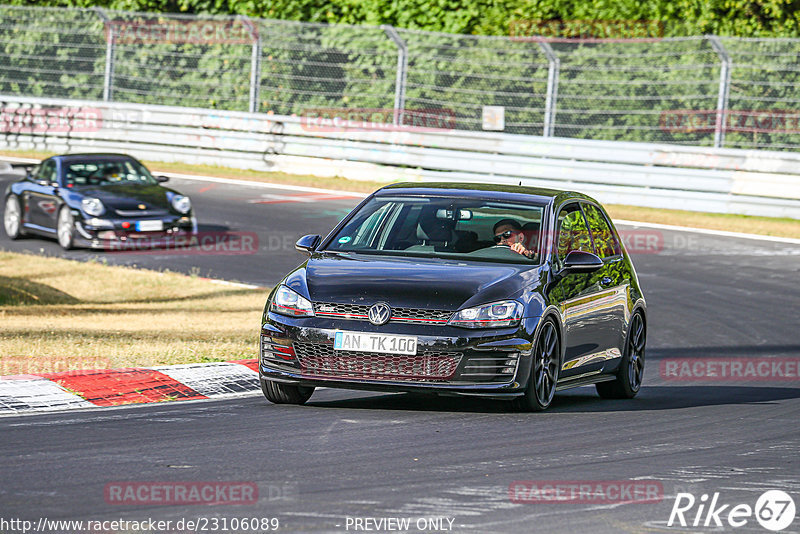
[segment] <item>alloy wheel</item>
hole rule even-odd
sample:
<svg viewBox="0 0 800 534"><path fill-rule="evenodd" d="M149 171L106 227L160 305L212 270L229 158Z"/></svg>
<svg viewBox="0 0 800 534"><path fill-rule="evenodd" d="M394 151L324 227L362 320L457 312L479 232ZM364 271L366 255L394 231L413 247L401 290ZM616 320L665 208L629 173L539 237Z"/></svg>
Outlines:
<svg viewBox="0 0 800 534"><path fill-rule="evenodd" d="M4 224L5 230L8 236L14 238L19 234L21 223L21 219L20 208L18 200L12 195L7 198L4 214Z"/></svg>

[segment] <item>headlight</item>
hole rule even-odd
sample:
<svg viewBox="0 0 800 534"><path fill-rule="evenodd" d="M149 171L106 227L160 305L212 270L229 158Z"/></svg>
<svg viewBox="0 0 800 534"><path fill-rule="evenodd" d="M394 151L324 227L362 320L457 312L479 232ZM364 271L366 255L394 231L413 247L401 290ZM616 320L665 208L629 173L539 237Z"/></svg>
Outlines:
<svg viewBox="0 0 800 534"><path fill-rule="evenodd" d="M96 217L102 215L105 211L104 206L100 199L94 198L87 198L82 200L81 205L82 210L89 216Z"/></svg>
<svg viewBox="0 0 800 534"><path fill-rule="evenodd" d="M174 209L178 212L182 214L188 213L191 209L191 202L189 198L185 196L181 195L175 195L172 199L171 203Z"/></svg>
<svg viewBox="0 0 800 534"><path fill-rule="evenodd" d="M306 317L314 315L312 303L294 291L285 286L280 286L276 292L273 300L270 306L270 310L277 313L297 317Z"/></svg>
<svg viewBox="0 0 800 534"><path fill-rule="evenodd" d="M522 316L523 307L518 301L508 300L488 304L458 311L450 320L448 325L469 328L490 328L514 326L518 324Z"/></svg>

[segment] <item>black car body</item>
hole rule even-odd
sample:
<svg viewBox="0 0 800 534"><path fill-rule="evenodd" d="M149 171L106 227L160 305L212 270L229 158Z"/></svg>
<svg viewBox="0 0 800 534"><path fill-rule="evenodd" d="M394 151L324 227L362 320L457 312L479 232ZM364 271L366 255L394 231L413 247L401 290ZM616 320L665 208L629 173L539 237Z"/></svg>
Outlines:
<svg viewBox="0 0 800 534"><path fill-rule="evenodd" d="M450 184L399 184L381 188L358 205L327 237L304 236L296 246L310 256L271 291L263 314L261 332L260 375L265 396L275 403L304 403L317 386L384 391L420 391L510 399L522 410L543 410L550 404L555 390L595 383L602 397L631 398L638 392L643 375L647 309L632 263L612 222L598 202L579 193L513 186ZM510 235L526 246L528 256L494 244ZM521 229L493 236L498 223L510 219Z"/></svg>
<svg viewBox="0 0 800 534"><path fill-rule="evenodd" d="M196 232L196 223L189 199L176 191L161 185L168 178L162 177L155 178L137 159L121 154L71 154L54 156L27 170L25 177L9 186L4 197L4 225L7 233L12 239L28 234L56 237L65 250L79 245L110 250L124 249L135 241L156 245L165 239Z"/></svg>

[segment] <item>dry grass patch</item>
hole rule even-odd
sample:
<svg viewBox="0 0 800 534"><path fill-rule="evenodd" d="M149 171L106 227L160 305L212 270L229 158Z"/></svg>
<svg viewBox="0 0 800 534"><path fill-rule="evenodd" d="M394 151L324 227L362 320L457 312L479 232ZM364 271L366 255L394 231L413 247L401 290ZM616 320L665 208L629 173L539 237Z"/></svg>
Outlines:
<svg viewBox="0 0 800 534"><path fill-rule="evenodd" d="M158 272L5 252L0 254L0 374L72 370L82 368L143 366L255 358L261 311L265 302L266 290L233 287L171 272Z"/></svg>
<svg viewBox="0 0 800 534"><path fill-rule="evenodd" d="M705 213L679 210L671 210L619 205L605 205L607 210L612 218L672 225L764 235L794 238L800 238L800 221L795 219L762 217L726 214Z"/></svg>

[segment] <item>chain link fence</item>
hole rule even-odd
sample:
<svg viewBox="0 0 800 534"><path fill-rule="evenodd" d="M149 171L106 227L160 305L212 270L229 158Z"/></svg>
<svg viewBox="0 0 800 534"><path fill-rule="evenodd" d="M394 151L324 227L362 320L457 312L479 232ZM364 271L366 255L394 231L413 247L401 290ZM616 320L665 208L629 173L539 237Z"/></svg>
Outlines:
<svg viewBox="0 0 800 534"><path fill-rule="evenodd" d="M463 130L500 129L508 133L592 139L671 143L735 148L800 149L800 39L746 39L709 36L682 38L611 40L582 40L458 35L380 27L317 24L232 17L203 17L82 9L31 8L0 6L0 94L157 104L304 116L354 112L395 125L407 124L420 112L448 116L448 127Z"/></svg>

